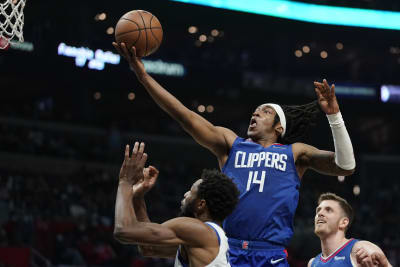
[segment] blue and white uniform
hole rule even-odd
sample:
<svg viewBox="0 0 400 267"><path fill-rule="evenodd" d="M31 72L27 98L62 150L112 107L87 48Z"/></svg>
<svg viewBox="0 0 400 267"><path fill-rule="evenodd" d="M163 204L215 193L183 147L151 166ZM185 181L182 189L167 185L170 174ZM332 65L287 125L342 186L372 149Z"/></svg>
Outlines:
<svg viewBox="0 0 400 267"><path fill-rule="evenodd" d="M291 145L274 144L268 147L264 147L252 141L237 137L233 144L228 158L222 170L228 176L233 179L240 192L240 202L232 214L228 216L224 222L224 229L229 239L230 248L229 253L231 266L288 266L285 248L293 236L293 220L298 203L300 182L295 163Z"/></svg>
<svg viewBox="0 0 400 267"><path fill-rule="evenodd" d="M357 265L353 265L351 258L351 252L354 245L359 240L355 239L351 239L343 245L337 249L330 255L326 257L323 257L321 253L314 258L311 264L311 267L352 267Z"/></svg>
<svg viewBox="0 0 400 267"><path fill-rule="evenodd" d="M228 240L223 229L218 225L214 223L210 222L205 222L207 225L214 229L215 232L218 238L219 246L219 250L218 254L214 260L212 262L205 266L206 267L232 267L229 263L228 256L228 251L229 247L228 244ZM175 262L174 267L189 267L189 264L183 258L180 253L181 247L181 245L178 249L175 259Z"/></svg>

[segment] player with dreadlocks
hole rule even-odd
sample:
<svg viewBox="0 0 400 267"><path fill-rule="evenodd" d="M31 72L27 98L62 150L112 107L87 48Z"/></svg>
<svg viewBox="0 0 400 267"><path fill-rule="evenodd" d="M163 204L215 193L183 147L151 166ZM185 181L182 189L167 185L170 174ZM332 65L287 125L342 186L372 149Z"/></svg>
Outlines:
<svg viewBox="0 0 400 267"><path fill-rule="evenodd" d="M246 138L238 137L234 132L227 128L215 126L185 106L158 83L147 73L140 59L136 57L134 46L128 50L124 43L113 44L120 54L127 59L136 76L156 103L173 118L201 145L207 148L217 157L221 170L235 182L240 192L240 200L236 209L224 222L224 229L229 239L230 250L229 251L231 266L288 266L285 249L293 234L293 219L298 202L300 181L306 170L311 169L323 174L335 176L347 176L353 174L355 167L355 160L351 141L344 123L335 94L334 85L330 86L325 79L322 83L314 82L318 101L300 106L282 106L272 103L259 105L252 114ZM335 152L320 150L312 146L302 143L320 110L326 114L333 134Z"/></svg>

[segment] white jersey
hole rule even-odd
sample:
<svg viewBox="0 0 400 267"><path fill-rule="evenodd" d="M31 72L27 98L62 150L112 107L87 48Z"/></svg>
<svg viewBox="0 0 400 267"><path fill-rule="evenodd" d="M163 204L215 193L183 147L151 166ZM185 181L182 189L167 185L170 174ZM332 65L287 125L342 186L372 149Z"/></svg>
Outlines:
<svg viewBox="0 0 400 267"><path fill-rule="evenodd" d="M205 222L207 225L214 229L218 238L219 244L219 250L218 254L214 260L209 264L204 267L232 267L229 263L228 256L228 248L229 250L228 240L223 229L221 227L214 223L210 222ZM174 267L189 267L189 264L183 261L183 259L180 254L180 248L178 248L177 254L176 254Z"/></svg>

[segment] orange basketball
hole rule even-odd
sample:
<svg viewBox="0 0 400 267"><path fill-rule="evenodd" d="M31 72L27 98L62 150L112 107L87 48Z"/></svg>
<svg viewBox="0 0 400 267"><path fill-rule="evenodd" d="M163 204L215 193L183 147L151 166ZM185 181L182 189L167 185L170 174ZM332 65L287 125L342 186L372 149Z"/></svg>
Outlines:
<svg viewBox="0 0 400 267"><path fill-rule="evenodd" d="M155 52L159 47L162 41L163 36L163 32L162 27L158 19L153 15L149 12L142 10L133 10L123 15L119 20L115 28L115 38L117 43L124 42L129 50L133 45L136 49L136 56L141 57L147 56Z"/></svg>

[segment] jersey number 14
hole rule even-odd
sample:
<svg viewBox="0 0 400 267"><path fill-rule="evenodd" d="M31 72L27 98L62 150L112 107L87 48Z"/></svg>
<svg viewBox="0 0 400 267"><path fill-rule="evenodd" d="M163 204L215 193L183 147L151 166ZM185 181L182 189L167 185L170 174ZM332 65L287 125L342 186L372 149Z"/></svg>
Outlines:
<svg viewBox="0 0 400 267"><path fill-rule="evenodd" d="M251 186L251 184L259 184L259 192L263 192L264 184L266 173L265 171L262 171L259 180L258 177L258 171L249 171L249 176L248 178L246 190L249 191Z"/></svg>

